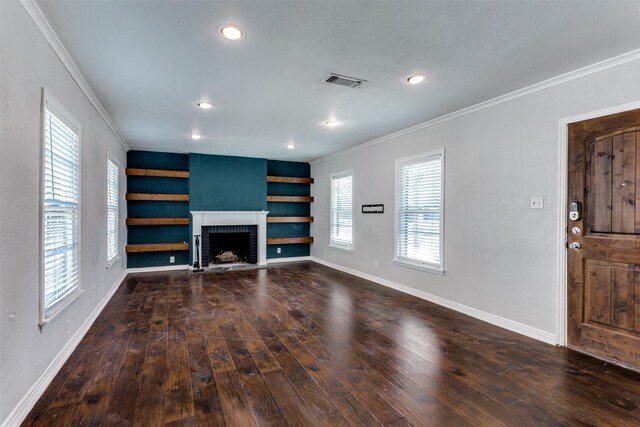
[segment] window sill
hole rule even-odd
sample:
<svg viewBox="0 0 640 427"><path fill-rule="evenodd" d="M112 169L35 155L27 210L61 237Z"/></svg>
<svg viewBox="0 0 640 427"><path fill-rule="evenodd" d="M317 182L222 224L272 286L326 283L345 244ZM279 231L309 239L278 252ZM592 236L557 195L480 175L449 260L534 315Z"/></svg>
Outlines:
<svg viewBox="0 0 640 427"><path fill-rule="evenodd" d="M45 314L41 320L38 324L40 328L41 332L50 324L61 314L70 306L75 302L84 291L84 289L78 289L76 292L70 295L64 300L60 302L58 307L55 307L55 311L49 314Z"/></svg>
<svg viewBox="0 0 640 427"><path fill-rule="evenodd" d="M416 262L407 261L398 259L399 258L394 258L393 260L395 264L404 267L426 272L432 274L441 276L445 276L445 271L438 268Z"/></svg>
<svg viewBox="0 0 640 427"><path fill-rule="evenodd" d="M329 247L330 249L343 252L350 253L354 253L354 249L352 248L348 248L348 247L332 245L330 243Z"/></svg>
<svg viewBox="0 0 640 427"><path fill-rule="evenodd" d="M117 255L106 263L106 269L109 269L120 260L120 256L119 254Z"/></svg>

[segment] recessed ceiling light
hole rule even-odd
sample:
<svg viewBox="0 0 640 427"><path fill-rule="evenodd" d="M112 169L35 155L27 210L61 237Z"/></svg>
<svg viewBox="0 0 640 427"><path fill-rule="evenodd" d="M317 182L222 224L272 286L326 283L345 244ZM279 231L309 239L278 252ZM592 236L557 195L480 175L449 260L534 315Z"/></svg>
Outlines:
<svg viewBox="0 0 640 427"><path fill-rule="evenodd" d="M218 27L218 33L226 39L234 41L242 39L245 37L245 34L238 26L227 24Z"/></svg>
<svg viewBox="0 0 640 427"><path fill-rule="evenodd" d="M190 134L190 138L194 140L198 140L201 139L201 135L197 134Z"/></svg>
<svg viewBox="0 0 640 427"><path fill-rule="evenodd" d="M414 75L412 76L411 76L406 79L409 84L415 85L423 82L426 78L426 76L424 75Z"/></svg>
<svg viewBox="0 0 640 427"><path fill-rule="evenodd" d="M198 107L204 110L207 110L213 108L213 104L205 101L197 103L197 105Z"/></svg>
<svg viewBox="0 0 640 427"><path fill-rule="evenodd" d="M288 143L287 148L289 149L293 149L295 148L295 144L293 142L289 142L291 143Z"/></svg>
<svg viewBox="0 0 640 427"><path fill-rule="evenodd" d="M330 120L326 122L326 126L331 127L336 127L339 123L337 121L333 120Z"/></svg>

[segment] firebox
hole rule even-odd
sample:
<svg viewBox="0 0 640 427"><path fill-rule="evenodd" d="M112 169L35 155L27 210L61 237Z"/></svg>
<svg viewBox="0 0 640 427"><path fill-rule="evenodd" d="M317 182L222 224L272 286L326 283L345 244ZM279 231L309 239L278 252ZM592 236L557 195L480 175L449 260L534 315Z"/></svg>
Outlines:
<svg viewBox="0 0 640 427"><path fill-rule="evenodd" d="M202 226L202 257L204 265L209 266L234 263L242 263L257 264L257 225L231 225L229 226Z"/></svg>

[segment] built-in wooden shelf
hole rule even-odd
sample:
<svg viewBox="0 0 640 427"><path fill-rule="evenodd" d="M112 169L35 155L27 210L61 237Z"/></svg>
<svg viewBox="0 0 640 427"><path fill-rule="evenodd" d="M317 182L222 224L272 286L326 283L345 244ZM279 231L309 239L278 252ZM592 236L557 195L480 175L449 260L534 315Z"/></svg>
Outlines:
<svg viewBox="0 0 640 427"><path fill-rule="evenodd" d="M154 169L126 168L126 174L130 176L138 176L157 177L180 178L186 179L190 177L189 171L166 170Z"/></svg>
<svg viewBox="0 0 640 427"><path fill-rule="evenodd" d="M267 238L267 245L273 245L294 244L298 244L313 243L314 238L309 236L310 237L299 237L277 238Z"/></svg>
<svg viewBox="0 0 640 427"><path fill-rule="evenodd" d="M142 193L127 193L126 199L130 201L189 201L189 194L164 194Z"/></svg>
<svg viewBox="0 0 640 427"><path fill-rule="evenodd" d="M308 222L310 223L314 221L314 218L309 216L308 217L302 216L273 216L271 217L267 217L267 223L301 223Z"/></svg>
<svg viewBox="0 0 640 427"><path fill-rule="evenodd" d="M310 184L314 183L314 178L298 177L276 176L267 176L267 182L293 183L304 184Z"/></svg>
<svg viewBox="0 0 640 427"><path fill-rule="evenodd" d="M271 195L273 196L267 196L267 201L270 202L297 202L310 203L314 201L314 197L302 196L275 196Z"/></svg>
<svg viewBox="0 0 640 427"><path fill-rule="evenodd" d="M289 237L271 237L267 236L267 245L307 244L311 244L314 240L312 236ZM314 179L310 177L301 177L283 176L267 175L267 183L280 183L310 185L314 183ZM314 197L308 196L282 195L267 195L267 202L300 203L310 203L314 202ZM310 216L267 216L267 223L310 223L314 222L314 218ZM296 212L294 213L305 215L309 214L304 210ZM294 225L293 228L298 227ZM274 232L278 230L273 229Z"/></svg>
<svg viewBox="0 0 640 427"><path fill-rule="evenodd" d="M130 244L126 246L126 252L129 253L153 252L170 251L185 251L189 250L189 243L158 243L156 244Z"/></svg>
<svg viewBox="0 0 640 427"><path fill-rule="evenodd" d="M126 224L130 226L136 226L159 225L187 225L191 222L189 218L126 218Z"/></svg>

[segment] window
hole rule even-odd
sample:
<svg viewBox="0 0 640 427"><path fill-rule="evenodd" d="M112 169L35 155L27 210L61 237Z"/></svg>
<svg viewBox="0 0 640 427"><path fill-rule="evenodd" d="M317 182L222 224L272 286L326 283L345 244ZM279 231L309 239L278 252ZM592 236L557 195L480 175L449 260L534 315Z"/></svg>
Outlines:
<svg viewBox="0 0 640 427"><path fill-rule="evenodd" d="M342 249L353 250L352 227L352 216L353 211L352 206L352 171L331 175L331 191L330 224L330 246Z"/></svg>
<svg viewBox="0 0 640 427"><path fill-rule="evenodd" d="M443 272L443 223L442 219L443 205L444 150L433 152L397 160L396 167L397 180L396 207L396 261L402 264L406 264L439 272Z"/></svg>
<svg viewBox="0 0 640 427"><path fill-rule="evenodd" d="M58 310L79 293L80 286L80 125L54 99L44 92L43 125L43 134L42 241L41 321L45 322L54 315Z"/></svg>
<svg viewBox="0 0 640 427"><path fill-rule="evenodd" d="M118 162L110 153L107 156L107 267L111 266L117 259L119 254L118 249L119 245L118 236L119 206L119 167Z"/></svg>

